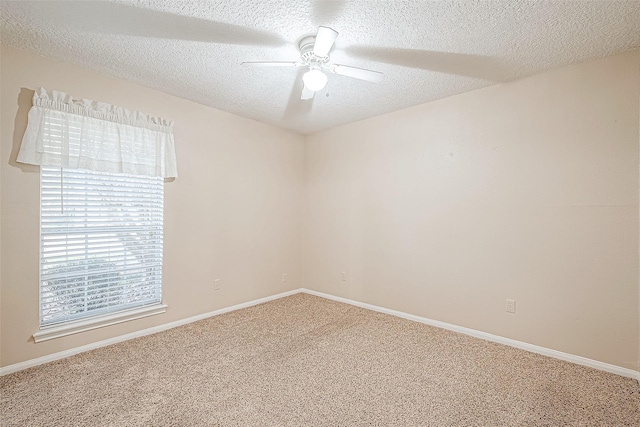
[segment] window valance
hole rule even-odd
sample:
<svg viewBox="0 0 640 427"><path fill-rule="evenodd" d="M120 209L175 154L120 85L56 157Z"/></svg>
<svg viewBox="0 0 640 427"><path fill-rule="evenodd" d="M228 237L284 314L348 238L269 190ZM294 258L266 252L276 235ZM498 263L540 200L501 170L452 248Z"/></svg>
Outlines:
<svg viewBox="0 0 640 427"><path fill-rule="evenodd" d="M173 123L167 120L105 103L83 99L75 99L65 93L55 91L49 92L41 88L34 93L32 108L29 112L27 126L17 159L18 162L39 165L54 166L75 169L84 169L103 172L162 177L177 177L177 170L172 127Z"/></svg>

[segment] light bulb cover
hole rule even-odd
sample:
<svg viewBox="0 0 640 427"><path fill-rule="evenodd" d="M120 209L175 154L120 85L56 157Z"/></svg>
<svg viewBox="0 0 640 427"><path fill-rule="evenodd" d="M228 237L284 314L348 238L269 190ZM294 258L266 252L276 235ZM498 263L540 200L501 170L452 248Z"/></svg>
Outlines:
<svg viewBox="0 0 640 427"><path fill-rule="evenodd" d="M303 80L305 87L312 91L316 92L322 90L326 85L328 78L326 74L321 71L317 69L313 69L303 74Z"/></svg>

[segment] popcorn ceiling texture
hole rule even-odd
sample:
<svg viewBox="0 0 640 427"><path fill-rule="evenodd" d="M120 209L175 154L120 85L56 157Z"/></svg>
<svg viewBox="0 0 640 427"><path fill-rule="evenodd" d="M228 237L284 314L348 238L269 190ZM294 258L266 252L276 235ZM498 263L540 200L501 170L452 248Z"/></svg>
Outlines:
<svg viewBox="0 0 640 427"><path fill-rule="evenodd" d="M279 0L171 1L139 0L131 2L1 2L1 37L4 44L65 61L230 112L302 133L309 133L501 82L506 82L587 59L606 56L640 46L640 2L634 1L420 1L302 1ZM297 44L303 36L314 34L319 25L331 26L340 33L331 56L333 62L384 72L384 81L378 85L330 74L328 88L306 103L298 99L302 85L299 71L293 68L252 68L239 65L244 61L290 61L299 59Z"/></svg>
<svg viewBox="0 0 640 427"><path fill-rule="evenodd" d="M296 295L200 321L164 332L102 348L0 378L3 426L244 426L640 426L640 387L635 380L360 308L304 294Z"/></svg>

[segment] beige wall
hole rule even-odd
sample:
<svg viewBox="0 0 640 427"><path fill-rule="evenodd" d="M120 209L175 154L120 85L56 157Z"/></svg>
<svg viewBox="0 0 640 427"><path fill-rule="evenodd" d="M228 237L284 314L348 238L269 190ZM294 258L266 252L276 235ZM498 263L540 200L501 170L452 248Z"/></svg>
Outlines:
<svg viewBox="0 0 640 427"><path fill-rule="evenodd" d="M457 96L304 137L40 56L3 47L0 56L0 168L0 255L1 367L302 286L487 332L634 369L640 369L638 160L640 137L640 51L636 51ZM174 119L180 177L165 185L165 258L164 299L170 309L164 314L37 344L30 339L38 323L38 168L14 163L34 89L41 86ZM505 314L505 298L517 299L517 314ZM222 278L223 290L213 292L213 278ZM283 272L288 273L288 283L280 282ZM341 281L340 272L347 271L347 281Z"/></svg>
<svg viewBox="0 0 640 427"><path fill-rule="evenodd" d="M479 330L632 369L639 369L639 263L638 259L639 55L639 50L565 68L515 82L493 86L315 134L305 138L305 285L312 289ZM505 313L505 298L517 299L517 314ZM341 281L341 271L347 272L347 281Z"/></svg>
<svg viewBox="0 0 640 427"><path fill-rule="evenodd" d="M303 164L303 136L226 113L142 87L28 53L3 47L1 53L1 209L2 249L1 276L1 365L5 366L41 356L300 287L301 283L301 223ZM179 174L178 179L165 185L164 302L170 306L164 314L36 344L29 338L38 328L39 178L37 167L15 164L15 157L25 127L33 90L40 86L66 92L76 97L98 100L174 120ZM213 281L222 278L222 290L213 292ZM289 280L284 284L280 277L286 272Z"/></svg>

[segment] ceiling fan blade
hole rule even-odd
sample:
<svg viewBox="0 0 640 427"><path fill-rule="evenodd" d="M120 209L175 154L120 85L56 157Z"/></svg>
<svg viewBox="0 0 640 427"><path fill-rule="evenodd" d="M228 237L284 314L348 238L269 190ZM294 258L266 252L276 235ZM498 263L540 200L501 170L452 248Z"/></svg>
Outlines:
<svg viewBox="0 0 640 427"><path fill-rule="evenodd" d="M314 46L314 54L319 57L327 57L338 35L338 32L328 27L320 26L318 29Z"/></svg>
<svg viewBox="0 0 640 427"><path fill-rule="evenodd" d="M315 92L313 91L312 91L305 86L304 86L302 91L301 98L302 99L304 100L311 99L314 97Z"/></svg>
<svg viewBox="0 0 640 427"><path fill-rule="evenodd" d="M241 65L255 66L272 67L278 67L282 66L287 67L287 66L296 67L305 65L297 62L272 62L260 61L256 61L254 62L242 62Z"/></svg>
<svg viewBox="0 0 640 427"><path fill-rule="evenodd" d="M376 83L381 81L384 75L380 72L365 69L354 67L336 64L331 64L325 67L327 69L331 72L337 74L355 78L367 81Z"/></svg>

